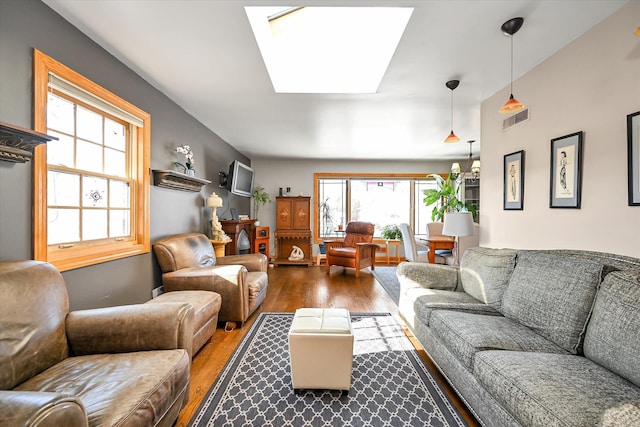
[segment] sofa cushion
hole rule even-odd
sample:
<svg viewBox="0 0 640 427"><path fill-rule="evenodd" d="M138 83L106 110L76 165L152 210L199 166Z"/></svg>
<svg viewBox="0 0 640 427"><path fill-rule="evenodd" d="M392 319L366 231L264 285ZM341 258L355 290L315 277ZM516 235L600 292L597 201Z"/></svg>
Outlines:
<svg viewBox="0 0 640 427"><path fill-rule="evenodd" d="M441 310L460 311L470 313L493 315L500 315L499 312L488 305L481 302L464 292L430 289L409 289L406 294L421 293L415 298L414 307L415 314L425 325L429 326L431 314L436 310Z"/></svg>
<svg viewBox="0 0 640 427"><path fill-rule="evenodd" d="M473 247L467 249L463 254L460 266L460 278L464 291L472 296L476 299L485 303L496 309L500 309L503 295L515 266L516 258L516 251L508 249L496 249Z"/></svg>
<svg viewBox="0 0 640 427"><path fill-rule="evenodd" d="M538 334L510 319L500 316L492 316L452 311L436 311L431 316L431 323L430 327L434 335L438 337L447 348L469 371L473 371L474 356L479 352L486 350L514 350L526 352L546 352L567 354L567 352Z"/></svg>
<svg viewBox="0 0 640 427"><path fill-rule="evenodd" d="M524 251L519 254L516 266L503 297L502 312L505 316L515 320L551 340L563 348L575 354L580 353L587 321L591 311L598 286L605 272L605 267L599 263L573 259L534 251Z"/></svg>
<svg viewBox="0 0 640 427"><path fill-rule="evenodd" d="M597 295L591 319L587 327L584 345L584 353L589 358L619 374L640 387L640 271L630 272L615 271L606 276Z"/></svg>
<svg viewBox="0 0 640 427"><path fill-rule="evenodd" d="M640 389L612 372L582 356L541 353L529 353L505 351L487 351L476 354L474 366L474 374L479 383L524 426L595 426L603 416L628 402L640 400ZM633 407L627 416L627 421L633 417ZM629 426L634 424L623 422L619 425Z"/></svg>
<svg viewBox="0 0 640 427"><path fill-rule="evenodd" d="M78 396L86 409L90 425L116 425L126 419L127 425L155 425L162 420L166 412L181 407L185 391L188 395L190 371L190 359L185 349L150 351L130 353L93 355L68 358L23 383L13 390L53 392Z"/></svg>

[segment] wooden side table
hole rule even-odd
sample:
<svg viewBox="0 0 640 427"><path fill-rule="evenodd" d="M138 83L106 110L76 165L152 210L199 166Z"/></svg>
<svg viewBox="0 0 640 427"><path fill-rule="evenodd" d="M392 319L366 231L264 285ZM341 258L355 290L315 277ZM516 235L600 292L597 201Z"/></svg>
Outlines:
<svg viewBox="0 0 640 427"><path fill-rule="evenodd" d="M386 240L386 262L388 266L390 263L390 250L392 246L395 247L395 261L396 263L400 263L400 248L401 240L397 239L390 239Z"/></svg>

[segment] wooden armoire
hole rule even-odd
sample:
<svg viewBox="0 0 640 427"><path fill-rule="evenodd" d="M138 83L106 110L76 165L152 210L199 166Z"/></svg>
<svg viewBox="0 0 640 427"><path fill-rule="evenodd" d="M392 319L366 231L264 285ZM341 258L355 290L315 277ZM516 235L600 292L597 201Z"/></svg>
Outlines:
<svg viewBox="0 0 640 427"><path fill-rule="evenodd" d="M276 197L276 220L275 243L275 265L312 265L312 238L310 226L310 196L296 196L288 197L284 196L282 197ZM289 259L295 245L303 251L304 255L303 259Z"/></svg>

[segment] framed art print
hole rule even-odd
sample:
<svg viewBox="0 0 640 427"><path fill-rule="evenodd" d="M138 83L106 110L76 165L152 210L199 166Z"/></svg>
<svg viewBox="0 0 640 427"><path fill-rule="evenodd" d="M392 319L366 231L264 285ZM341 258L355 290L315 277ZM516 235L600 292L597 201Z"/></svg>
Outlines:
<svg viewBox="0 0 640 427"><path fill-rule="evenodd" d="M504 201L503 210L523 210L524 175L524 151L522 150L517 152L511 153L504 156L503 177L503 199Z"/></svg>
<svg viewBox="0 0 640 427"><path fill-rule="evenodd" d="M582 161L583 141L583 132L582 131L557 138L551 140L550 173L550 208L580 208L581 198Z"/></svg>
<svg viewBox="0 0 640 427"><path fill-rule="evenodd" d="M627 115L628 158L628 202L629 206L640 206L640 148L639 144L640 122L640 111Z"/></svg>

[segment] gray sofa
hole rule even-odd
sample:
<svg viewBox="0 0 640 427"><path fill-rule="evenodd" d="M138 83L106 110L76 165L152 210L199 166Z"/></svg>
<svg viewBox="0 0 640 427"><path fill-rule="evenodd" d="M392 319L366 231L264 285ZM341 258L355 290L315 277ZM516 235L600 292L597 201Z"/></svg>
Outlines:
<svg viewBox="0 0 640 427"><path fill-rule="evenodd" d="M401 285L400 312L433 361L481 423L487 426L640 426L640 259L609 254L574 250L524 250L469 248L463 255L460 268L431 264L406 262L399 265L397 273Z"/></svg>

